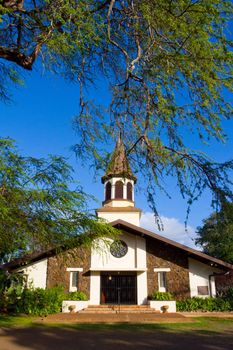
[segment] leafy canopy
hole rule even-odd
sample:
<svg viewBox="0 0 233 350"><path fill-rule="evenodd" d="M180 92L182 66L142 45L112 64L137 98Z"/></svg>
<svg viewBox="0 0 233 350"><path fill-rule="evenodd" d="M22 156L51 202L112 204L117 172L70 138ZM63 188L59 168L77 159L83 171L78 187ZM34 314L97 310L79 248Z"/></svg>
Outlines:
<svg viewBox="0 0 233 350"><path fill-rule="evenodd" d="M67 248L80 245L90 245L93 240L98 237L113 236L117 233L111 226L100 221L93 215L88 212L86 203L88 196L79 188L72 190L70 188L72 184L72 170L63 157L50 156L46 159L40 159L29 157L24 157L20 155L12 140L6 139L0 139L0 259L2 262L27 253L45 250L45 249L63 246Z"/></svg>
<svg viewBox="0 0 233 350"><path fill-rule="evenodd" d="M105 167L109 155L107 151L110 137L115 138L120 130L134 170L143 174L147 181L147 195L152 207L156 212L155 193L156 189L162 189L167 192L162 180L166 176L174 176L182 194L187 200L189 205L198 198L205 188L210 188L213 193L213 201L217 202L232 198L228 170L233 168L233 161L220 164L215 163L204 155L190 148L190 142L187 136L207 142L211 139L224 141L224 135L221 125L222 120L232 118L232 104L225 97L226 92L232 94L232 34L230 30L230 20L232 20L233 5L231 0L104 0L100 1L86 0L25 1L5 0L0 7L1 19L0 29L1 40L0 55L1 60L0 70L5 71L0 82L3 99L7 94L5 82L19 80L19 69L31 70L36 61L48 69L80 83L80 113L74 121L82 141L75 148L76 152L85 159L89 158L96 167ZM88 88L101 78L108 83L111 99L109 106L96 106L91 99Z"/></svg>
<svg viewBox="0 0 233 350"><path fill-rule="evenodd" d="M233 264L233 203L224 203L222 208L219 213L214 213L209 217L203 221L203 226L197 228L197 235L196 244L202 247L205 253L209 254L215 257L223 260Z"/></svg>

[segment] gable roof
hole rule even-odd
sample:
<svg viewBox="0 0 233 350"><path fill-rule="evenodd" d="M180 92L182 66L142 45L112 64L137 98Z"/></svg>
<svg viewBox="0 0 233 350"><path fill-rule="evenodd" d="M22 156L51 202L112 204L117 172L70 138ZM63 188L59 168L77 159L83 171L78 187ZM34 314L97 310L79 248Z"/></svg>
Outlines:
<svg viewBox="0 0 233 350"><path fill-rule="evenodd" d="M26 266L37 262L42 260L56 255L57 253L58 255L58 250L54 248L49 250L44 251L37 253L39 252L24 255L23 257L17 258L9 262L2 265L0 265L0 269L4 270L11 271L15 270L19 268L26 267ZM60 253L63 250L59 250Z"/></svg>
<svg viewBox="0 0 233 350"><path fill-rule="evenodd" d="M157 234L135 225L129 223L120 219L110 223L111 225L119 229L125 230L130 233L139 235L143 237L149 237L153 239L175 248L183 251L191 258L193 258L211 266L226 270L233 270L233 265L222 260L218 259L194 249L186 246L179 243Z"/></svg>
<svg viewBox="0 0 233 350"><path fill-rule="evenodd" d="M115 227L126 232L137 235L147 238L152 238L153 240L161 242L174 248L182 251L188 255L188 257L195 259L209 265L220 269L226 271L233 270L233 265L211 256L194 249L186 246L162 236L150 231L135 225L129 223L123 220L119 219L110 223L110 224ZM63 248L58 249L54 248L49 250L38 253L29 254L24 256L25 257L18 258L10 262L0 266L0 270L1 269L12 271L26 266L31 264L53 256L67 249Z"/></svg>

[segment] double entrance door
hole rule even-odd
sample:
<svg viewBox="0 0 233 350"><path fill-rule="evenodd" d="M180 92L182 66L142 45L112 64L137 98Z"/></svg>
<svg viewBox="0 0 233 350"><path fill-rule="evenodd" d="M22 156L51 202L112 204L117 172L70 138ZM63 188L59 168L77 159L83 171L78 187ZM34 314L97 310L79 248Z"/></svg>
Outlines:
<svg viewBox="0 0 233 350"><path fill-rule="evenodd" d="M127 305L132 304L137 304L137 281L136 274L128 274L124 272L113 273L109 272L101 274L101 304L123 304Z"/></svg>

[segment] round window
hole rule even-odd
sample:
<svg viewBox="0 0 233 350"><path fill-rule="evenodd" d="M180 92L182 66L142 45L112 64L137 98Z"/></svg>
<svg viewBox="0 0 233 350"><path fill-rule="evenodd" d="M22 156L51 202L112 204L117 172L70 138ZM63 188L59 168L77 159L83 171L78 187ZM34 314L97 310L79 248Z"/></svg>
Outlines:
<svg viewBox="0 0 233 350"><path fill-rule="evenodd" d="M115 257L118 258L120 258L126 255L128 250L128 246L127 245L124 241L120 240L121 241L115 241L111 244L110 249L111 254Z"/></svg>

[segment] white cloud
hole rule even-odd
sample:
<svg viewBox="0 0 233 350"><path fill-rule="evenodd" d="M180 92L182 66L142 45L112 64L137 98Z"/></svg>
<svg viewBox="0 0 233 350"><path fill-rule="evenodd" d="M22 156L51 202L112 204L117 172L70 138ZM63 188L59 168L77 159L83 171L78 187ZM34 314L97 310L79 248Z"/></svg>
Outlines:
<svg viewBox="0 0 233 350"><path fill-rule="evenodd" d="M194 243L194 239L196 235L194 227L187 225L187 233L185 230L185 225L176 218L172 217L171 218L163 216L161 216L163 227L163 231L159 231L155 219L154 214L150 212L146 212L142 214L140 226L146 229L168 238L175 241L192 248L197 249Z"/></svg>

